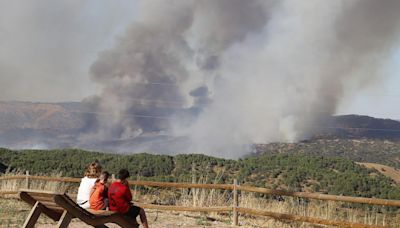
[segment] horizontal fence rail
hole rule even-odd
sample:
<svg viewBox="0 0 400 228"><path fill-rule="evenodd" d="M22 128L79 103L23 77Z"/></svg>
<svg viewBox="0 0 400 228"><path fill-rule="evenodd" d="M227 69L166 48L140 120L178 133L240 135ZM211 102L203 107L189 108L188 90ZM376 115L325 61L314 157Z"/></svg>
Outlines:
<svg viewBox="0 0 400 228"><path fill-rule="evenodd" d="M342 202L357 203L373 205L392 206L396 207L400 207L400 200L393 200L373 198L356 197L332 195L316 193L296 192L292 192L262 188L247 186L237 186L237 189L242 191L249 192L259 193L273 195L289 196L294 197L313 199L318 200L337 201Z"/></svg>
<svg viewBox="0 0 400 228"><path fill-rule="evenodd" d="M234 214L233 225L238 225L238 213L256 216L265 216L274 218L280 220L286 220L316 224L321 225L327 225L352 228L370 228L374 227L379 228L386 226L367 225L365 224L342 221L334 221L323 219L290 214L285 214L256 209L239 207L237 199L238 191L258 193L270 195L277 195L310 199L318 200L333 201L374 205L389 206L400 207L400 200L394 200L370 198L330 195L317 193L295 192L269 189L244 185L237 185L236 179L234 184L208 184L186 183L158 182L152 181L129 181L130 186L162 187L165 188L180 188L213 189L228 190L233 191L234 201L232 207L198 207L176 206L148 204L135 202L135 204L146 209L151 209L173 211L204 212L231 212ZM0 177L0 181L9 180L17 180L26 181L26 186L29 186L29 181L33 180L54 182L73 183L80 183L81 178L59 177L31 176L27 171L27 175L13 175ZM0 191L0 195L17 194L19 191Z"/></svg>
<svg viewBox="0 0 400 228"><path fill-rule="evenodd" d="M400 207L400 200L393 200L373 198L343 196L324 194L316 193L298 192L294 192L256 187L249 186L245 185L237 185L236 187L239 191L265 194L272 195L277 195L321 200L355 203L375 205L389 206ZM129 181L129 186L165 187L163 188L189 188L210 189L233 190L235 185L231 184L208 184L186 183L160 182L150 181ZM29 180L55 181L56 182L79 183L82 178L56 177L34 176L29 176ZM24 180L27 178L26 175L20 175L16 176L8 176L0 177L0 181L3 180Z"/></svg>
<svg viewBox="0 0 400 228"><path fill-rule="evenodd" d="M132 186L139 186L156 187L177 188L190 188L211 189L216 189L229 190L233 190L234 186L230 184L207 184L187 183L183 183L163 182L143 181L129 181L129 185Z"/></svg>
<svg viewBox="0 0 400 228"><path fill-rule="evenodd" d="M50 181L59 182L76 183L80 183L81 179L81 178L60 177L55 177L37 176L29 176L28 178L31 180L37 180ZM6 176L0 177L0 181L3 180L25 180L27 177L27 175L17 175L13 176Z"/></svg>
<svg viewBox="0 0 400 228"><path fill-rule="evenodd" d="M230 212L233 210L232 207L226 207L228 206L222 207L197 207L177 206L157 205L151 204L147 204L135 202L135 206L136 205L143 208L148 209L164 210L171 211L180 211L199 212Z"/></svg>

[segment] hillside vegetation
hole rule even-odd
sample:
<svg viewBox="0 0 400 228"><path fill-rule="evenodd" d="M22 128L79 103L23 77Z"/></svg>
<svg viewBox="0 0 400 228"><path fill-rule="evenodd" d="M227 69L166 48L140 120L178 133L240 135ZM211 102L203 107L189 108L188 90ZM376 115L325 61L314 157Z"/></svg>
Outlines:
<svg viewBox="0 0 400 228"><path fill-rule="evenodd" d="M115 173L121 168L129 168L133 179L165 181L176 181L191 182L193 177L206 183L232 183L233 179L237 178L241 184L248 184L263 187L300 191L311 191L345 195L396 199L400 199L400 186L396 186L394 182L377 171L363 167L350 160L343 158L331 158L318 155L298 154L260 154L237 160L230 160L195 154L173 156L144 154L123 155L109 154L72 149L47 151L43 150L35 150L13 151L5 149L0 149L0 162L8 166L10 170L20 171L29 170L31 174L44 175L61 173L62 176L81 177L86 165L95 159L99 160L106 170Z"/></svg>
<svg viewBox="0 0 400 228"><path fill-rule="evenodd" d="M384 175L391 178L392 179L398 184L400 184L400 170L389 166L373 163L358 163L368 168L374 169L378 171Z"/></svg>
<svg viewBox="0 0 400 228"><path fill-rule="evenodd" d="M358 139L315 139L311 140L307 140L297 143L281 143L259 144L255 146L255 154L281 154L299 154L318 155L330 157L343 157L354 161L361 162L378 163L400 168L400 143L398 143L386 140Z"/></svg>
<svg viewBox="0 0 400 228"><path fill-rule="evenodd" d="M322 124L322 128L318 129L314 132L315 138L327 138L358 139L362 138L388 140L400 142L400 122L396 120L376 118L368 116L358 115L340 115L338 116L334 116L327 120L326 123Z"/></svg>

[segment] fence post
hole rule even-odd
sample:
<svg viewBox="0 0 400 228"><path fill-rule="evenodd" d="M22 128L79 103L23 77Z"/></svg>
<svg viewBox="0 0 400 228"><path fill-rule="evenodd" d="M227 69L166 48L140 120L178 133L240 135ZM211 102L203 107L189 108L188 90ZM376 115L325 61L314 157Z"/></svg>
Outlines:
<svg viewBox="0 0 400 228"><path fill-rule="evenodd" d="M30 185L29 180L29 171L25 171L27 172L24 174L26 174L25 183L25 189L29 189Z"/></svg>
<svg viewBox="0 0 400 228"><path fill-rule="evenodd" d="M193 188L191 189L192 193L193 203L193 207L196 207L197 205L197 196L199 189ZM196 164L194 163L192 163L191 171L192 173L192 184L196 184Z"/></svg>
<svg viewBox="0 0 400 228"><path fill-rule="evenodd" d="M238 198L237 181L237 179L234 179L233 188L233 218L232 225L237 226L238 226L238 217L239 217L237 209L239 205Z"/></svg>

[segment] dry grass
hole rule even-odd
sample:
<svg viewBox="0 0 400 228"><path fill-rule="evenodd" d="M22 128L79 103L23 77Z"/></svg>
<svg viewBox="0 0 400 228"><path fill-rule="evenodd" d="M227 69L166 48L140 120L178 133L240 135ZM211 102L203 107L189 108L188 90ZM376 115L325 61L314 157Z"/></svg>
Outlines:
<svg viewBox="0 0 400 228"><path fill-rule="evenodd" d="M30 209L30 207L26 204L14 198L0 198L0 227L20 227L23 222L29 213ZM51 219L45 216L41 216L38 222L40 224L46 224L53 223Z"/></svg>
<svg viewBox="0 0 400 228"><path fill-rule="evenodd" d="M359 208L349 207L352 205L346 203L301 199L289 197L280 200L269 197L262 197L256 194L248 193L241 193L239 197L239 206L247 208L252 208L266 210L274 212L292 214L334 220L338 220L364 223L372 225L389 225L393 227L399 227L400 221L400 216L396 213L390 213L383 207ZM133 200L145 203L152 203L185 206L207 207L214 206L228 206L232 205L232 191L201 189L194 189L190 190L186 189L179 190L175 189L141 188L137 187ZM228 227L231 222L232 215L229 213L188 213L158 212L151 209L149 217L153 224L159 224L155 227L173 227L174 222L181 225L186 224L187 227L202 227L209 226ZM16 227L20 226L29 211L29 207L23 203L15 199L3 199L0 199L0 221L1 227ZM265 217L258 217L241 215L239 219L240 225L244 227L281 227L285 228L294 227L325 227L302 223L294 223L276 220ZM29 188L33 189L76 193L78 185L70 183L51 182L41 181L31 181ZM25 180L6 180L0 181L0 191L8 191L17 190L26 186ZM206 177L200 177L192 181L198 183L204 183L208 181ZM43 216L39 221L42 224L50 223L51 221ZM213 181L218 183L218 177Z"/></svg>
<svg viewBox="0 0 400 228"><path fill-rule="evenodd" d="M330 201L308 200L290 197L285 197L283 202L275 199L268 199L257 197L252 193L245 193L239 198L241 199L240 204L243 207L267 210L273 212L299 215L309 217L320 218L335 221L345 221L357 223L363 223L371 225L389 225L392 227L397 227L400 222L400 217L397 213L381 212L385 210L384 207L376 206L369 208L359 208L351 207L352 204ZM314 227L307 224L303 224L302 227Z"/></svg>
<svg viewBox="0 0 400 228"><path fill-rule="evenodd" d="M15 180L1 180L0 183L0 191L16 191L20 189L25 189L25 188L42 190L51 191L61 192L76 193L77 191L78 184L74 183L66 183L54 181L31 180L27 183L25 179L19 179ZM25 175L21 173L8 173L1 176L3 177L19 175ZM61 177L61 175L59 174L55 174L50 176L54 177Z"/></svg>
<svg viewBox="0 0 400 228"><path fill-rule="evenodd" d="M0 227L20 227L24 220L27 216L29 214L30 206L23 202L17 200L15 195L0 195ZM51 191L64 192L75 193L77 190L77 185L72 183L49 182L37 180L33 181L31 180L27 186L26 180L22 179L23 180L0 180L0 191L17 191L24 188L29 187L29 189L33 189ZM41 216L38 222L40 224L46 224L53 223L52 220L45 216ZM20 173L9 173L7 174L1 176L24 175ZM53 175L57 177L61 175Z"/></svg>
<svg viewBox="0 0 400 228"><path fill-rule="evenodd" d="M390 178L398 184L400 184L400 170L397 169L392 167L375 163L357 163L364 166L367 168L376 170L382 174Z"/></svg>

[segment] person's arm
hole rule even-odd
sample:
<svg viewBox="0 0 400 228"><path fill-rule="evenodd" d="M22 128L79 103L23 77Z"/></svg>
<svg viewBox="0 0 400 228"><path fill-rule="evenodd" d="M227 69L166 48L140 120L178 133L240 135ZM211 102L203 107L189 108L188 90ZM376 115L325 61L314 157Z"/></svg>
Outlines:
<svg viewBox="0 0 400 228"><path fill-rule="evenodd" d="M105 198L108 198L108 186L104 186L104 190L103 194Z"/></svg>
<svg viewBox="0 0 400 228"><path fill-rule="evenodd" d="M91 189L89 197L90 199L92 195L96 189L96 183Z"/></svg>

